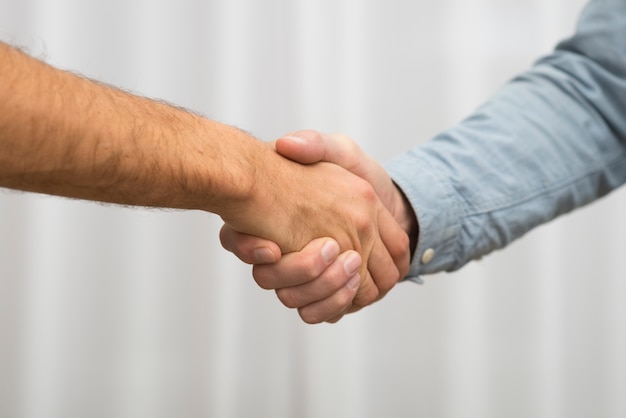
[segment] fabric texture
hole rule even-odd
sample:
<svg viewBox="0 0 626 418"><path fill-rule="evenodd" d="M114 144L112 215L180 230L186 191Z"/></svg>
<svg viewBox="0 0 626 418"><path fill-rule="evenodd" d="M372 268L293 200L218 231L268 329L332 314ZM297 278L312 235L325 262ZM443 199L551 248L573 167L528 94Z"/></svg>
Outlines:
<svg viewBox="0 0 626 418"><path fill-rule="evenodd" d="M626 182L626 2L621 0L594 0L584 9L574 36L560 43L552 54L541 59L528 71L515 78L467 119L428 142L390 161L386 167L413 205L420 227L419 240L409 276L419 282L419 275L459 269L469 261L505 246L534 227L601 197Z"/></svg>

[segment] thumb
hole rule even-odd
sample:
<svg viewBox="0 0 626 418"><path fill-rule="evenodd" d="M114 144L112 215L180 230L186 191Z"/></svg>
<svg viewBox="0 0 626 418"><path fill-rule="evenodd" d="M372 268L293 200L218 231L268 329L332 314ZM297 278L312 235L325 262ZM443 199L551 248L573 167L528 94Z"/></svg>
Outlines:
<svg viewBox="0 0 626 418"><path fill-rule="evenodd" d="M349 138L343 135L329 135L310 130L306 130L293 133L277 140L275 144L277 152L283 156L297 162L304 164L310 164L323 161L336 164L358 175L360 175L353 169L358 165L359 159L363 157L363 153L356 143Z"/></svg>
<svg viewBox="0 0 626 418"><path fill-rule="evenodd" d="M393 212L396 189L384 168L362 150L356 142L346 135L338 134L325 134L310 130L296 132L277 140L275 146L278 153L287 158L302 164L310 164L320 162L326 162L335 164L347 170L370 183L385 206Z"/></svg>
<svg viewBox="0 0 626 418"><path fill-rule="evenodd" d="M303 164L311 164L323 161L325 152L322 135L315 131L308 130L304 131L298 131L278 139L275 143L276 151L284 157Z"/></svg>

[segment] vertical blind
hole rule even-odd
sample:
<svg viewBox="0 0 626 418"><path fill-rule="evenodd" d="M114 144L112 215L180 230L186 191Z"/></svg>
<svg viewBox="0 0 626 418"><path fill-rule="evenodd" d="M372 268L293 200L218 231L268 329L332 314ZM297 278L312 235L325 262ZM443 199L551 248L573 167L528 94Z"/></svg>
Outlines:
<svg viewBox="0 0 626 418"><path fill-rule="evenodd" d="M626 417L626 194L624 190L535 230L514 244L456 272L425 277L424 286L401 282L384 300L333 325L309 326L252 281L250 269L218 245L219 218L208 213L131 208L0 190L0 417L28 418L119 417L267 417L278 418L479 417ZM266 141L300 128L348 133L381 163L457 122L571 32L585 0L444 0L427 2L356 0L177 0L0 0L0 39L23 48L50 63L142 95L164 100L241 128Z"/></svg>

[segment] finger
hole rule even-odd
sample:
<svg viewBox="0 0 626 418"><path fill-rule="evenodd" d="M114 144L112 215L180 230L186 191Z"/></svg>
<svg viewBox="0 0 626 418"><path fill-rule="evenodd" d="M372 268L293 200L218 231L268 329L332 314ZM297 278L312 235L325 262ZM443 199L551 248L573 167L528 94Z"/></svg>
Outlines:
<svg viewBox="0 0 626 418"><path fill-rule="evenodd" d="M378 254L381 250L379 247L375 246L376 241L380 239L378 236L378 231L374 229L366 234L371 237L365 241L361 240L361 247L358 251L362 254L363 262L360 268L360 272L361 282L353 303L359 306L366 306L372 303L378 299L379 291L372 275L368 268L369 259L373 255L384 261L384 256L379 256Z"/></svg>
<svg viewBox="0 0 626 418"><path fill-rule="evenodd" d="M377 237L372 245L371 249L367 254L367 265L362 267L365 271L365 278L354 300L353 306L364 307L384 297L388 292L408 270L409 258L409 243L406 234L393 218L389 212L383 209L379 215ZM387 246L391 247L393 254Z"/></svg>
<svg viewBox="0 0 626 418"><path fill-rule="evenodd" d="M409 258L409 245L407 235L387 211L382 211L379 217L378 227L379 227L380 238L375 241L373 249L368 259L368 269L379 292L377 296L377 300L385 296L408 270ZM404 248L400 247L405 244Z"/></svg>
<svg viewBox="0 0 626 418"><path fill-rule="evenodd" d="M304 164L309 164L323 161L336 164L357 174L352 169L362 158L364 154L360 147L352 140L348 137L344 135L329 135L310 130L304 130L295 132L279 139L275 143L275 147L278 153L285 157Z"/></svg>
<svg viewBox="0 0 626 418"><path fill-rule="evenodd" d="M375 245L374 249L369 257L367 266L378 292L375 299L369 302L370 304L384 297L388 292L398 281L400 277L399 274L398 269L387 249L382 243L382 241L378 240Z"/></svg>
<svg viewBox="0 0 626 418"><path fill-rule="evenodd" d="M350 305L345 311L338 315L334 317L327 320L326 321L326 322L331 323L335 323L342 319L345 315L356 312L362 309L362 307L360 306L354 305L354 303L351 303Z"/></svg>
<svg viewBox="0 0 626 418"><path fill-rule="evenodd" d="M236 255L239 259L248 264L262 264L275 263L281 259L281 251L279 246L275 243L271 241L251 235L243 234L235 230L227 224L222 226L219 234L221 245L227 250Z"/></svg>
<svg viewBox="0 0 626 418"><path fill-rule="evenodd" d="M399 278L405 277L408 273L410 265L410 254L411 256L410 239L406 232L398 223L391 213L385 210L381 213L378 223L381 241L391 256L398 271Z"/></svg>
<svg viewBox="0 0 626 418"><path fill-rule="evenodd" d="M315 131L309 130L305 130L295 132L280 138L274 143L276 151L283 156L297 162L304 164L309 164L319 162L324 159L324 145L321 134Z"/></svg>
<svg viewBox="0 0 626 418"><path fill-rule="evenodd" d="M394 202L391 198L395 187L385 169L362 150L354 140L344 134L325 134L314 131L308 130L292 133L279 139L274 143L276 151L285 157L300 163L307 164L323 161L338 165L369 182L385 205L389 207Z"/></svg>
<svg viewBox="0 0 626 418"><path fill-rule="evenodd" d="M310 324L315 324L340 318L344 313L348 311L359 286L361 276L357 273L348 284L344 286L332 295L332 296L322 300L305 306L298 309L298 312L303 321Z"/></svg>
<svg viewBox="0 0 626 418"><path fill-rule="evenodd" d="M352 305L348 310L346 313L346 315L349 314L354 313L362 309L364 307L353 304Z"/></svg>
<svg viewBox="0 0 626 418"><path fill-rule="evenodd" d="M329 324L334 324L336 323L344 317L347 311L346 309L346 312L344 312L329 319L323 322L331 323Z"/></svg>
<svg viewBox="0 0 626 418"><path fill-rule="evenodd" d="M258 265L253 266L253 276L258 285L265 289L279 289L301 285L318 277L336 258L339 253L339 246L335 240L328 238L320 238L312 241L308 244L300 251L283 255L282 260L276 264Z"/></svg>
<svg viewBox="0 0 626 418"><path fill-rule="evenodd" d="M390 208L392 193L395 187L390 177L384 168L375 160L370 155L366 154L358 144L348 136L341 134L331 134L333 135L322 134L324 147L326 151L324 161L332 162L341 166L370 183L385 206Z"/></svg>
<svg viewBox="0 0 626 418"><path fill-rule="evenodd" d="M283 304L290 308L299 308L328 298L332 296L343 287L351 283L351 279L358 273L361 265L361 257L356 251L347 251L342 254L325 270L316 278L301 285L277 289L276 292L278 297ZM357 281L356 288L360 284Z"/></svg>
<svg viewBox="0 0 626 418"><path fill-rule="evenodd" d="M361 268L360 274L361 280L358 291L353 301L353 304L361 307L366 306L372 303L378 299L379 291L373 278L365 263Z"/></svg>

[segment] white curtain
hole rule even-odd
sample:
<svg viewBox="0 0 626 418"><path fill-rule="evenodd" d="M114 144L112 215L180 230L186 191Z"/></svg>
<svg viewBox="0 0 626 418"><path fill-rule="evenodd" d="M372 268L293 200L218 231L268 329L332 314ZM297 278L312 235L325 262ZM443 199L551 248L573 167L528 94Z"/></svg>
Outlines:
<svg viewBox="0 0 626 418"><path fill-rule="evenodd" d="M334 325L309 326L252 281L250 269L218 246L219 218L208 213L134 209L0 190L0 418L192 417L355 418L401 417L492 418L625 417L626 405L626 190L617 191L603 200L538 229L507 248L455 273L425 277L426 285L400 283L384 300ZM570 34L585 0L449 0L427 1L321 0L0 0L0 38L52 63L142 95L162 99L240 127L267 141L301 127L349 134L381 162L421 142L463 118L505 82Z"/></svg>

